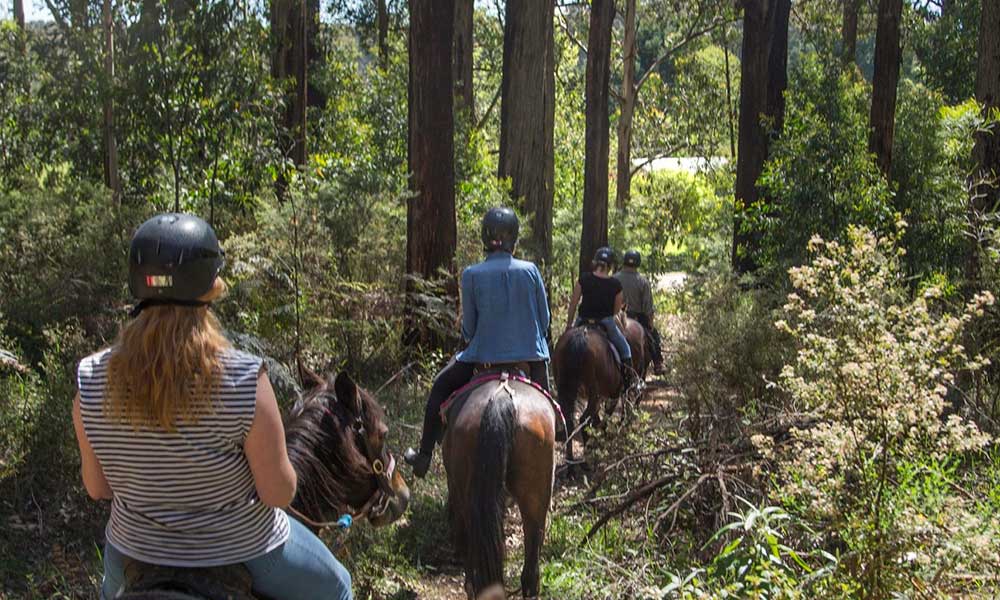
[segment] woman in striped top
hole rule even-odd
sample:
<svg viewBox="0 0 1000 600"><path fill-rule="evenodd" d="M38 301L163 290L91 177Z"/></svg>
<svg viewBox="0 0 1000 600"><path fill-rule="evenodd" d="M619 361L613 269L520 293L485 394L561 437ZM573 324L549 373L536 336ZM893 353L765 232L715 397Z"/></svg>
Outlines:
<svg viewBox="0 0 1000 600"><path fill-rule="evenodd" d="M190 215L168 214L151 218L136 231L129 252L129 285L139 304L113 346L81 360L73 415L82 461L82 475L87 492L95 499L111 499L111 514L106 530L102 600L113 598L122 590L125 560L180 567L206 567L243 563L251 573L255 593L277 599L351 599L350 576L319 538L283 511L295 496L296 476L286 452L284 432L275 396L261 358L231 349L208 305L222 296L226 288L218 274L225 260L210 225Z"/></svg>

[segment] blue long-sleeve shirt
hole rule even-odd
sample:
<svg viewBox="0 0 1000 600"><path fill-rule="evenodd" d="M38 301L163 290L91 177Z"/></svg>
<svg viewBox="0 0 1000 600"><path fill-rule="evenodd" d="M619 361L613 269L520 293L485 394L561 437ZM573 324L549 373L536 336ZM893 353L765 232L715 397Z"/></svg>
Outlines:
<svg viewBox="0 0 1000 600"><path fill-rule="evenodd" d="M469 363L499 363L548 360L549 356L546 334L550 321L548 302L542 277L533 263L517 259L507 252L499 251L491 254L482 262L465 269L462 275L462 332L468 346L456 357L459 361Z"/></svg>

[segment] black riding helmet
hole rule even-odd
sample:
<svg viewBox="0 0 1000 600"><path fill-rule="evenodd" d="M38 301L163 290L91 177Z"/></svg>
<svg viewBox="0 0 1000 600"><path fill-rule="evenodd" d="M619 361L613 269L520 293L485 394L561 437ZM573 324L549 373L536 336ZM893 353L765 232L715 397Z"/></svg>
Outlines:
<svg viewBox="0 0 1000 600"><path fill-rule="evenodd" d="M609 247L601 247L596 252L593 261L596 264L604 264L610 268L614 266L616 262L616 257L613 249Z"/></svg>
<svg viewBox="0 0 1000 600"><path fill-rule="evenodd" d="M638 251L634 250L628 250L624 255L623 264L628 267L639 267L641 264L641 255Z"/></svg>
<svg viewBox="0 0 1000 600"><path fill-rule="evenodd" d="M224 253L211 226L199 217L187 214L169 213L155 216L142 224L136 231L132 239L129 252L129 287L132 295L141 301L137 308L157 304L202 305L198 299L211 289L224 264Z"/></svg>
<svg viewBox="0 0 1000 600"><path fill-rule="evenodd" d="M511 208L501 207L494 207L487 211L483 218L481 230L481 239L487 252L502 250L508 252L513 252L519 233L519 221L517 216Z"/></svg>

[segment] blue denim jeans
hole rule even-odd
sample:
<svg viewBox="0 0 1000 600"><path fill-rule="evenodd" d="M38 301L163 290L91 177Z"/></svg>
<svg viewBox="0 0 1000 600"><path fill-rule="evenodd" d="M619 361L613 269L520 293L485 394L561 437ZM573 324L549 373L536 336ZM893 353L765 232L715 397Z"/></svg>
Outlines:
<svg viewBox="0 0 1000 600"><path fill-rule="evenodd" d="M289 516L290 532L288 540L282 545L268 553L244 563L252 576L254 593L276 600L352 600L351 576L318 537L295 519ZM101 592L101 600L110 600L117 595L124 583L124 556L109 543L105 545L104 560L104 575Z"/></svg>
<svg viewBox="0 0 1000 600"><path fill-rule="evenodd" d="M610 316L600 320L602 326L606 332L610 341L615 347L622 361L631 360L631 349L614 316ZM578 318L574 324L578 326L585 320Z"/></svg>

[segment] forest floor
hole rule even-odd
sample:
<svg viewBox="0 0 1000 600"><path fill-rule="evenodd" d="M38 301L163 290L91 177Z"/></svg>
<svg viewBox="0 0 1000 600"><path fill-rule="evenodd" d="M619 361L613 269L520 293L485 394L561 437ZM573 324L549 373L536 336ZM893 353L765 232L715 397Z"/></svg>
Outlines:
<svg viewBox="0 0 1000 600"><path fill-rule="evenodd" d="M96 598L101 569L100 557L108 504L91 502L80 486L44 476L49 465L37 465L35 476L7 479L4 488L16 480L20 489L0 489L0 600ZM453 554L446 514L447 486L439 452L427 480L415 480L404 470L412 494L409 512L393 526L375 530L363 522L356 525L336 553L352 574L356 598L367 600L464 600L462 562ZM600 511L584 499L592 484L587 475L570 478L559 474L541 561L542 597L574 599L639 597L633 592L640 579L629 562L640 555L649 538L641 522L611 521L596 538L584 544L584 538ZM607 428L590 439L587 454L592 476L603 466L635 450L637 443L645 443L655 430L660 437L665 427L677 427L675 393L663 384L649 383L638 416L627 424L618 416L608 419ZM380 398L388 413L392 448L398 453L418 439L425 385L407 385L384 391ZM518 510L510 507L506 524L508 551L506 570L508 589L518 588L523 552ZM593 573L603 574L598 591ZM563 452L561 443L557 449L560 462Z"/></svg>

